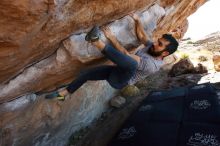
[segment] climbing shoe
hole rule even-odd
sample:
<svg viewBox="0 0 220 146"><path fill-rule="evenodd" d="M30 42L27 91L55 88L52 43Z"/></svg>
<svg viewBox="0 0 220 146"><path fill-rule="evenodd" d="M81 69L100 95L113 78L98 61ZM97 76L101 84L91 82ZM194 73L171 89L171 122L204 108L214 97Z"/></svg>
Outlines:
<svg viewBox="0 0 220 146"><path fill-rule="evenodd" d="M45 99L56 99L62 101L66 100L65 99L65 96L60 95L57 91L55 91L45 96Z"/></svg>
<svg viewBox="0 0 220 146"><path fill-rule="evenodd" d="M98 40L99 40L100 36L100 31L98 26L94 26L87 34L85 37L85 40L88 41L94 42Z"/></svg>

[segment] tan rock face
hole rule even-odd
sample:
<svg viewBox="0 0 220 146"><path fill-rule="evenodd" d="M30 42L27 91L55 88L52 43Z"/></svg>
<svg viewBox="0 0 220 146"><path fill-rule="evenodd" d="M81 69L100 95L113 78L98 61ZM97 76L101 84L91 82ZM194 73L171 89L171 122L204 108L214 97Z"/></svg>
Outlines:
<svg viewBox="0 0 220 146"><path fill-rule="evenodd" d="M183 36L186 32L188 28L188 20L184 20L182 24L181 24L177 27L171 31L171 33L176 39L180 39L184 37Z"/></svg>
<svg viewBox="0 0 220 146"><path fill-rule="evenodd" d="M160 0L159 2L160 6L164 7L165 8L173 5L176 1L177 0L167 0L163 1L165 0Z"/></svg>
<svg viewBox="0 0 220 146"><path fill-rule="evenodd" d="M42 31L41 28L45 25L49 18L48 10L48 6L46 0L38 0L40 1L32 0L21 0L17 1L9 0L2 0L0 6L1 10L0 11L1 14L0 19L0 32L1 30L0 39L0 69L1 67L0 80L1 82L6 81L12 77L20 71L24 66L28 64L29 60L34 61L34 58L39 57L44 54L39 54L38 51L42 53L43 48L37 49L31 49L30 46L31 41L35 38L38 33ZM32 43L37 45L38 41Z"/></svg>
<svg viewBox="0 0 220 146"><path fill-rule="evenodd" d="M2 84L2 88L0 98L0 102L4 102L15 98L26 93L44 91L49 89L53 89L68 82L74 78L78 73L82 69L88 66L100 64L98 60L94 62L94 60L104 56L95 48L95 47L85 41L84 38L86 33L81 33L79 34L73 35L61 43L57 51L45 59L29 67L21 74L6 84ZM122 44L128 48L137 47L138 43L135 33L133 20L129 17L125 17L110 24L110 29L114 32L118 39ZM143 12L139 14L142 19L144 25L146 30L149 35L151 34L153 29L156 28L156 23L165 13L164 9L158 5L152 5L148 10ZM107 42L103 35L102 35L103 41Z"/></svg>
<svg viewBox="0 0 220 146"><path fill-rule="evenodd" d="M213 61L215 70L219 72L220 70L220 55L216 55L213 57Z"/></svg>
<svg viewBox="0 0 220 146"><path fill-rule="evenodd" d="M159 22L156 29L155 28L153 35L154 33L154 38L156 38L160 36L161 34L165 33L170 32L178 28L183 28L183 23L187 23L186 22L187 17L193 13L202 5L206 2L208 1L206 0L193 0L189 2L190 1L184 0L176 0L172 5L168 11L167 10L167 15L162 19ZM184 33L184 30L183 31Z"/></svg>
<svg viewBox="0 0 220 146"><path fill-rule="evenodd" d="M109 1L96 0L90 1L77 1L73 0L67 1L63 0L59 1L47 0L19 0L15 2L11 0L3 0L1 3L1 8L0 13L4 15L0 15L0 30L1 28L0 43L1 48L0 55L0 66L1 70L0 75L0 81L5 82L21 72L23 68L35 62L47 57L57 49L60 42L72 34L72 33L81 32L95 24L102 24L116 19L121 17L134 10L145 7L155 1L153 0L149 0Z"/></svg>
<svg viewBox="0 0 220 146"><path fill-rule="evenodd" d="M67 3L60 1L56 3L48 2L48 20L41 27L37 21L36 25L39 29L33 29L36 33L31 37L26 35L32 34L27 31L23 33L29 42L24 43L25 45L18 45L18 47L15 52L5 49L11 53L5 53L0 51L0 53L4 53L5 57L0 58L1 61L0 68L3 69L0 73L0 80L3 80L0 86L2 89L0 92L0 102L5 102L11 100L27 93L40 92L50 89L54 89L61 85L71 81L78 73L82 69L88 66L99 64L99 61L95 61L93 60L102 57L101 53L94 47L84 41L85 33L82 33L86 27L94 25L95 21L98 24L103 24L127 14L129 10L143 8L146 10L138 12L142 19L146 31L150 37L151 37L158 32L152 33L155 30L167 19L172 19L167 15L172 12L173 17L176 18L174 12L183 7L187 7L187 3L174 3L165 9L156 4L152 5L153 1L148 0L142 2L137 1L138 4L133 5L124 5L119 2L109 2L104 4L100 1L86 3L83 6L83 2L75 1L70 1ZM129 17L125 17L110 24L112 30L123 45L128 48L132 48L137 46L138 42L135 34L133 20ZM177 31L175 37L176 35L179 39L185 31ZM60 41L72 33L74 31L76 34L71 36L61 43ZM96 17L97 13L105 15L103 18ZM182 30L185 25L178 25L178 30ZM167 30L165 25L164 33L171 31L174 29ZM10 43L6 43L9 45L15 42L12 38ZM83 7L90 5L88 10ZM126 11L118 10L119 9L125 9L126 6ZM79 9L77 12L72 7ZM10 4L10 0L4 3ZM105 7L104 10L98 7ZM13 32L8 32L8 34L13 34ZM21 48L24 46L29 46L26 48ZM199 1L198 5L203 4ZM102 37L105 42L107 40L103 37ZM180 20L185 22L186 19ZM15 20L13 24L17 24ZM126 1L129 4L132 2ZM21 40L25 38L24 37L19 39ZM3 39L1 42L5 43ZM81 13L77 13L79 10ZM176 28L173 25L172 28ZM111 7L115 6L114 9ZM170 22L166 24L167 26Z"/></svg>
<svg viewBox="0 0 220 146"><path fill-rule="evenodd" d="M206 0L167 0L163 1L155 0L110 0L106 1L100 0L91 0L89 1L81 0L2 0L0 4L0 91L0 130L0 145L13 145L17 146L24 145L64 145L70 135L75 131L81 127L87 125L107 107L107 102L114 91L106 82L101 82L89 83L82 87L76 94L72 95L71 100L60 103L53 101L44 101L43 96L37 96L33 93L46 91L55 89L69 82L76 77L80 70L93 66L107 63L99 58L103 58L102 54L91 45L84 41L85 33L95 24L102 25L109 24L110 28L119 40L122 45L129 49L138 46L139 44L135 35L134 26L132 19L126 15L133 11L137 10L147 33L151 37L156 38L164 33L171 32L177 28L179 38L183 36L186 18L203 4ZM108 42L102 34L101 40Z"/></svg>

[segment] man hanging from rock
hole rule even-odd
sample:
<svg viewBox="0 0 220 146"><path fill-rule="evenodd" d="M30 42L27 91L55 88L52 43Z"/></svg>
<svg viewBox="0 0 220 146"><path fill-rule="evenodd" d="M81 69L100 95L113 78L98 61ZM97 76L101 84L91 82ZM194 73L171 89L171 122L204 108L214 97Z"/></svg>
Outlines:
<svg viewBox="0 0 220 146"><path fill-rule="evenodd" d="M86 34L85 40L89 42L93 45L97 47L105 57L112 61L116 65L103 65L96 67L88 69L83 72L64 89L60 91L56 91L49 94L44 98L50 99L55 98L59 100L65 100L65 96L73 93L82 85L87 81L106 80L112 87L117 89L121 89L127 85L132 85L136 83L136 82L145 78L149 75L154 73L158 71L163 64L163 58L173 53L177 50L178 44L176 40L173 36L169 34L165 34L155 42L150 42L145 32L142 24L138 15L134 14L129 14L135 22L135 28L137 37L140 42L146 46L139 50L134 54L129 53L117 40L108 27L104 27L102 30L105 36L112 44L105 44L100 38L100 32L99 28L95 26L91 31Z"/></svg>

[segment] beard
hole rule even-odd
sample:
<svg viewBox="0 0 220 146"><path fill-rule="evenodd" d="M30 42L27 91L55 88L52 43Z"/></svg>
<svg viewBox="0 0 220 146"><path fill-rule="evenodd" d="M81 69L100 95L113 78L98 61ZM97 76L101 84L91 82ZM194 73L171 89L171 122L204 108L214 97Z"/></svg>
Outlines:
<svg viewBox="0 0 220 146"><path fill-rule="evenodd" d="M148 49L147 53L152 56L154 57L158 57L162 55L161 54L165 51L164 50L156 52L155 50L154 52L154 46L152 46L152 47Z"/></svg>

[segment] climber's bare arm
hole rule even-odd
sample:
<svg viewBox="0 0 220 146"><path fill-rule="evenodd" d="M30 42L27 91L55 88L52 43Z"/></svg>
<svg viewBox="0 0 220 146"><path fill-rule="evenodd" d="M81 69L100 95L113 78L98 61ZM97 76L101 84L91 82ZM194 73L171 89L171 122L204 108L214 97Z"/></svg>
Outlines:
<svg viewBox="0 0 220 146"><path fill-rule="evenodd" d="M140 61L140 57L136 55L132 54L130 53L132 52L129 52L120 44L115 36L114 36L109 28L110 27L106 27L106 26L102 28L102 29L104 33L104 34L108 40L112 43L115 48L124 54L125 54L131 57L138 62ZM134 51L133 49L132 51Z"/></svg>
<svg viewBox="0 0 220 146"><path fill-rule="evenodd" d="M148 37L146 33L145 32L143 25L141 22L141 21L138 15L137 15L133 13L131 14L130 15L133 20L134 20L135 24L135 28L136 34L139 40L142 44L146 44L147 40L148 42Z"/></svg>
<svg viewBox="0 0 220 146"><path fill-rule="evenodd" d="M103 28L102 26L102 31L103 31L105 36L112 44L115 48L124 54L129 54L129 52L119 43L117 39L113 34L109 28L110 27L105 26Z"/></svg>

